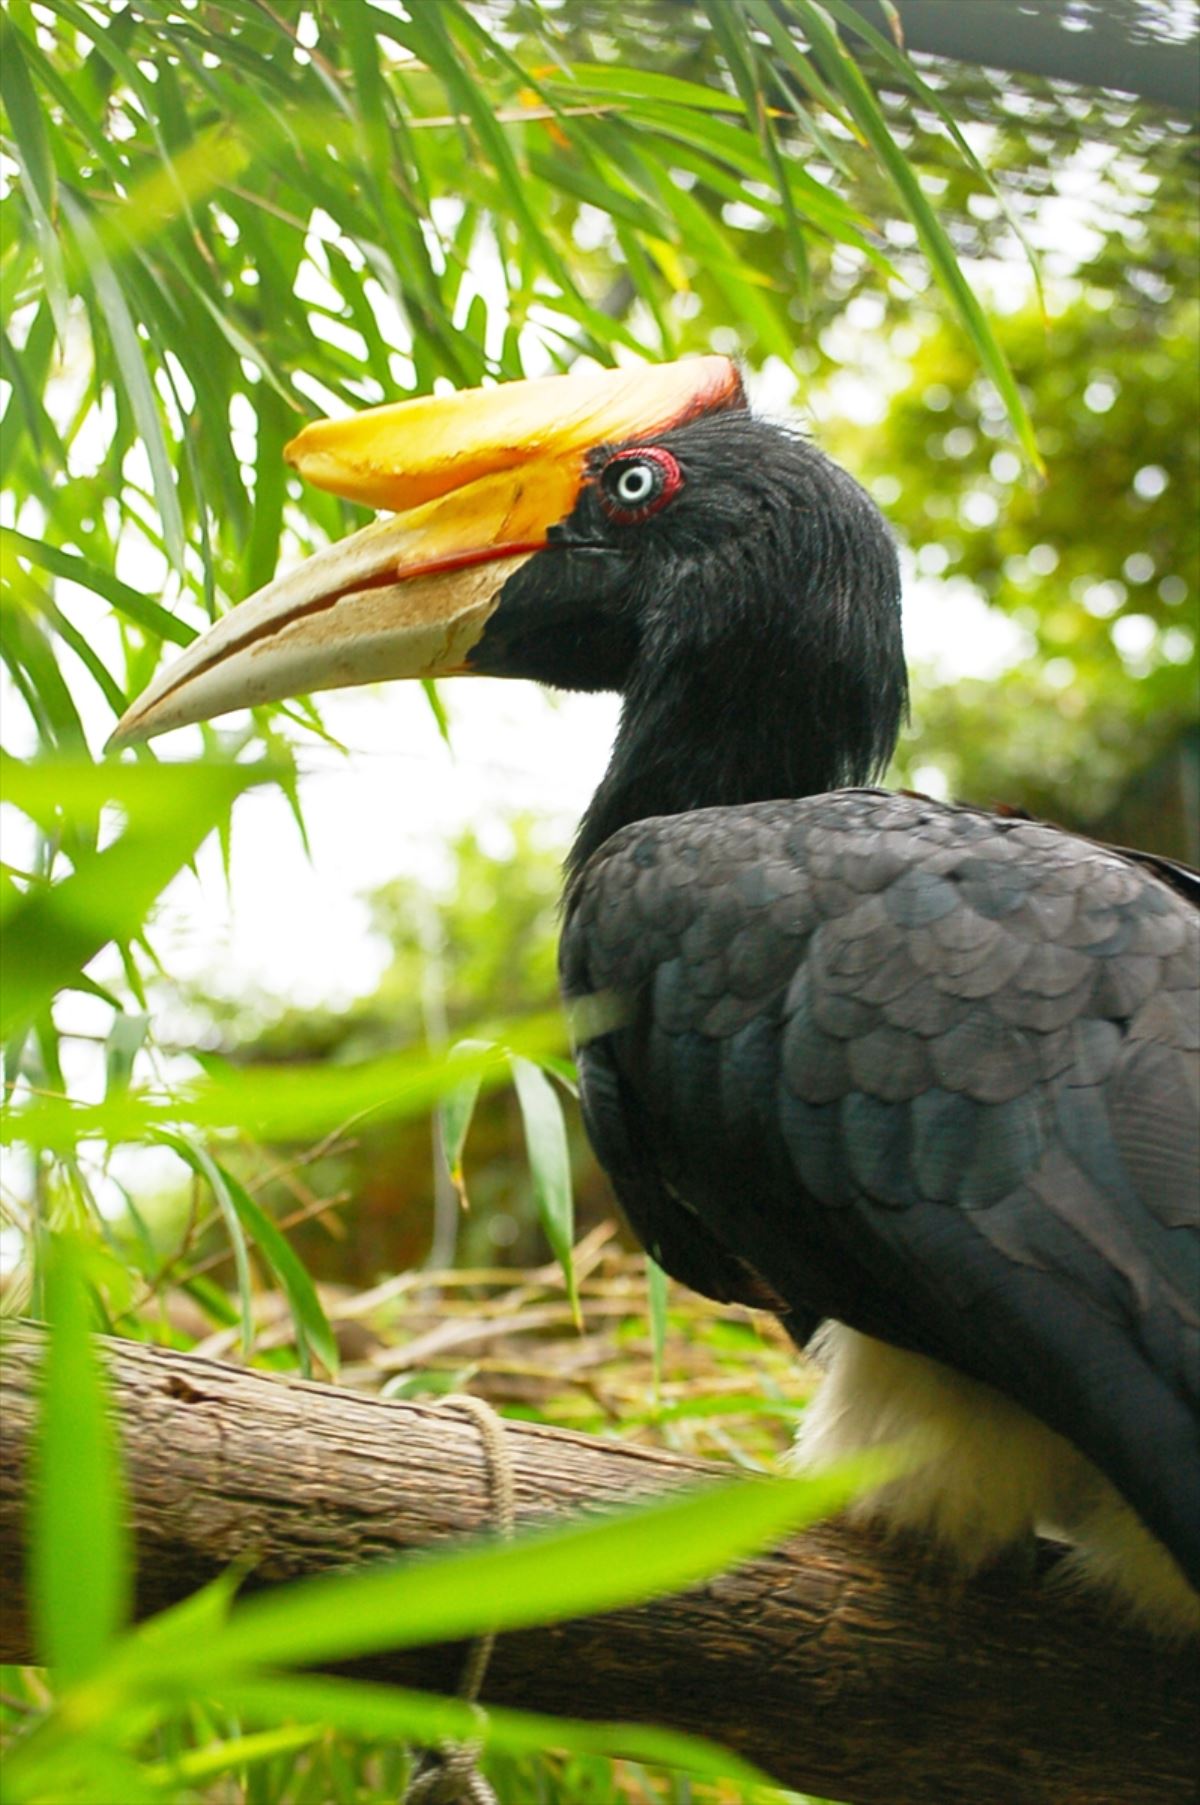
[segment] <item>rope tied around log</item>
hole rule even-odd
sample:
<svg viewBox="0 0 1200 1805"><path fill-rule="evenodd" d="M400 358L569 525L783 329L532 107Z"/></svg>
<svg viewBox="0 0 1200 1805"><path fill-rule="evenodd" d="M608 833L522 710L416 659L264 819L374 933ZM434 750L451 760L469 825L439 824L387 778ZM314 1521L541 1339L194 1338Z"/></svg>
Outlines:
<svg viewBox="0 0 1200 1805"><path fill-rule="evenodd" d="M458 1743L446 1741L422 1753L401 1805L498 1805L495 1793L476 1766L482 1744L476 1741ZM470 1418L478 1428L484 1451L488 1487L494 1522L504 1540L512 1539L515 1525L515 1478L502 1420L485 1400L463 1392L446 1399L440 1408L453 1410ZM476 1708L496 1640L495 1631L477 1637L469 1647L458 1688L458 1697Z"/></svg>

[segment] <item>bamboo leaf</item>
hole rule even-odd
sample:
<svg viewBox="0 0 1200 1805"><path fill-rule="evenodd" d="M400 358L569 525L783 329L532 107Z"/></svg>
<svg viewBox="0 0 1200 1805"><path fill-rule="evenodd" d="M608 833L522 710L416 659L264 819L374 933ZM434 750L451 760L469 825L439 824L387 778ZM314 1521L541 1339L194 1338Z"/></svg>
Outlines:
<svg viewBox="0 0 1200 1805"><path fill-rule="evenodd" d="M173 470L142 348L117 277L85 212L64 194L63 207L102 309L129 402L149 459L155 496L171 561L182 574L184 567L184 532Z"/></svg>
<svg viewBox="0 0 1200 1805"><path fill-rule="evenodd" d="M109 940L125 941L139 931L152 903L228 811L236 797L264 778L262 767L200 767L200 780L186 788L186 803L170 815L152 807L129 818L124 832L102 851L78 859L73 872L55 884L29 892L12 910L6 923L6 982L0 1006L0 1040L40 1014L58 989L73 982ZM69 785L73 765L63 762L40 770L4 759L8 800L36 814L48 805L56 809L65 801L79 814L101 794L120 796L129 809L148 786L103 780L82 780L72 795L47 796L46 781ZM143 767L140 777L162 772L162 767ZM170 784L158 786L159 799Z"/></svg>
<svg viewBox="0 0 1200 1805"><path fill-rule="evenodd" d="M124 1805L167 1805L162 1792L132 1758L113 1748L111 1738L114 1726L109 1720L91 1732L80 1732L49 1746L35 1739L5 1760L5 1805L80 1805L109 1805L117 1799Z"/></svg>
<svg viewBox="0 0 1200 1805"><path fill-rule="evenodd" d="M194 1132L240 1131L262 1141L315 1140L368 1115L378 1122L424 1113L476 1069L489 1087L500 1081L505 1070L490 1047L486 1052L452 1059L422 1050L384 1056L356 1064L211 1068L202 1078L176 1084L167 1094L147 1085L95 1104L62 1097L36 1096L0 1112L0 1145L23 1144L66 1155L80 1142L100 1138L112 1144L138 1141L185 1123ZM560 1010L503 1025L503 1045L535 1059L564 1047L565 1026ZM28 908L32 898L23 898L16 910ZM39 893L53 898L59 885Z"/></svg>
<svg viewBox="0 0 1200 1805"><path fill-rule="evenodd" d="M43 218L49 223L57 207L57 185L46 120L39 106L30 78L23 49L23 36L5 15L0 18L0 98L6 110L20 156Z"/></svg>
<svg viewBox="0 0 1200 1805"><path fill-rule="evenodd" d="M44 505L49 505L51 491L46 480L54 469L65 469L67 460L66 450L41 398L48 361L47 357L40 370L34 368L38 320L35 320L22 350L18 352L0 325L0 372L13 386L13 398L3 416L3 428L0 432L0 480L9 484L23 436L18 426L21 421L33 445L34 459L26 460L25 469L31 490L44 496Z"/></svg>
<svg viewBox="0 0 1200 1805"><path fill-rule="evenodd" d="M105 1042L105 1095L111 1096L128 1090L136 1057L146 1044L150 1021L149 1015L144 1012L126 1012L118 1009Z"/></svg>
<svg viewBox="0 0 1200 1805"><path fill-rule="evenodd" d="M286 1294L295 1325L301 1365L306 1377L311 1377L310 1350L315 1351L330 1375L336 1375L340 1363L335 1338L310 1276L275 1222L254 1200L227 1167L214 1163L243 1228L252 1238Z"/></svg>
<svg viewBox="0 0 1200 1805"><path fill-rule="evenodd" d="M322 1741L328 1734L327 1719L309 1724L288 1724L259 1732L211 1742L206 1747L183 1750L169 1762L160 1763L145 1770L144 1778L155 1788L169 1789L177 1798L181 1787L195 1787L226 1774L238 1773L283 1755L297 1753Z"/></svg>
<svg viewBox="0 0 1200 1805"><path fill-rule="evenodd" d="M22 588L61 641L70 648L85 666L97 684L115 715L121 715L128 699L89 641L61 612L39 585L29 581Z"/></svg>
<svg viewBox="0 0 1200 1805"><path fill-rule="evenodd" d="M795 113L823 157L849 184L853 174L838 142L817 123L821 110L838 122L849 136L856 139L852 118L840 101L836 88L823 78L813 58L794 41L793 22L806 32L813 6L820 0L732 0L742 15L743 29L759 29L780 54L773 71L781 86L795 97Z"/></svg>
<svg viewBox="0 0 1200 1805"><path fill-rule="evenodd" d="M109 602L117 613L156 637L183 646L196 637L195 630L118 579L115 575L87 557L38 540L9 528L0 528L0 569L4 569L9 558L19 557L52 574L85 587Z"/></svg>
<svg viewBox="0 0 1200 1805"><path fill-rule="evenodd" d="M447 1092L441 1104L441 1134L443 1151L450 1177L464 1207L467 1201L462 1165L464 1147L477 1100L483 1073L479 1066L474 1066L469 1075ZM499 1057L499 1049L491 1042L460 1040L450 1051L450 1061L474 1060L491 1053Z"/></svg>
<svg viewBox="0 0 1200 1805"><path fill-rule="evenodd" d="M77 90L78 85L65 78L53 61L29 35L22 33L21 50L30 74L47 92L80 136L89 151L105 168L110 178L120 184L128 180L128 166L115 145L105 131L103 114L85 104Z"/></svg>
<svg viewBox="0 0 1200 1805"><path fill-rule="evenodd" d="M765 103L755 67L755 46L751 34L738 32L737 14L726 10L722 0L710 1L706 12L750 119L757 123L758 133L768 160L784 213L785 236L802 296L807 297L809 289L808 258L793 199L791 186Z"/></svg>
<svg viewBox="0 0 1200 1805"><path fill-rule="evenodd" d="M420 22L423 51L457 105L471 121L481 145L495 167L509 209L539 254L549 276L575 301L576 309L586 317L586 323L595 330L593 311L587 305L572 272L555 249L526 198L524 178L502 128L496 123L491 105L479 88L467 77L462 60L454 46L449 29L455 9L449 4L444 11L439 7L421 9L412 23Z"/></svg>
<svg viewBox="0 0 1200 1805"><path fill-rule="evenodd" d="M663 102L696 110L746 114L753 120L756 103L747 108L745 93L732 94L718 87L710 87L676 76L631 68L628 63L611 65L586 62L572 62L569 69L570 88L655 103Z"/></svg>
<svg viewBox="0 0 1200 1805"><path fill-rule="evenodd" d="M601 175L593 175L572 165L559 148L552 152L531 152L528 160L531 173L549 185L605 212L615 221L619 221L651 235L660 234L665 223L655 211L623 193Z"/></svg>
<svg viewBox="0 0 1200 1805"><path fill-rule="evenodd" d="M449 718L438 687L437 680L430 678L421 678L422 690L435 722L439 736L447 747L451 746L451 732Z"/></svg>
<svg viewBox="0 0 1200 1805"><path fill-rule="evenodd" d="M0 598L0 652L34 717L42 742L52 751L70 754L86 751L86 739L76 706L45 634L33 617L33 608L25 603L19 568L6 570Z"/></svg>
<svg viewBox="0 0 1200 1805"><path fill-rule="evenodd" d="M165 1128L156 1131L152 1138L173 1151L209 1188L223 1221L234 1259L240 1306L242 1357L248 1357L253 1346L254 1334L252 1285L247 1246L241 1217L225 1172L205 1149L185 1135Z"/></svg>
<svg viewBox="0 0 1200 1805"><path fill-rule="evenodd" d="M343 1574L320 1575L241 1603L200 1644L191 1632L128 1640L114 1679L213 1685L265 1665L299 1666L522 1627L615 1609L697 1583L804 1524L842 1507L854 1493L895 1473L899 1459L887 1450L876 1450L816 1478L728 1480L638 1506L606 1519L576 1521L512 1541L473 1544L460 1551Z"/></svg>
<svg viewBox="0 0 1200 1805"><path fill-rule="evenodd" d="M645 1261L647 1288L647 1300L652 1352L656 1405L661 1384L667 1327L668 1280L665 1271L647 1254Z"/></svg>
<svg viewBox="0 0 1200 1805"><path fill-rule="evenodd" d="M967 165L997 202L1027 257L1040 301L1043 296L1040 259L1019 218L1009 203L1003 188L995 182L977 155L941 95L924 80L920 71L905 52L901 19L892 0L878 0L888 22L890 36L879 32L869 20L841 0L821 0L831 17L860 36L938 117Z"/></svg>
<svg viewBox="0 0 1200 1805"><path fill-rule="evenodd" d="M39 107L22 50L23 37L7 18L0 17L0 94L11 123L19 154L18 173L34 225L49 303L60 341L65 340L68 315L68 292L62 256L53 221L57 208L57 185L46 119Z"/></svg>
<svg viewBox="0 0 1200 1805"><path fill-rule="evenodd" d="M561 1104L551 1082L535 1063L518 1055L510 1055L510 1066L521 1112L537 1209L552 1250L562 1269L572 1314L577 1328L583 1328L573 1263L574 1223L574 1204L568 1145Z"/></svg>
<svg viewBox="0 0 1200 1805"><path fill-rule="evenodd" d="M762 1792L764 1805L779 1796L763 1771L702 1738L634 1723L604 1724L489 1707L486 1712L461 1701L389 1686L329 1678L292 1675L285 1679L250 1679L220 1685L212 1697L238 1719L275 1725L282 1718L334 1725L345 1735L412 1742L426 1747L445 1740L479 1743L486 1748L538 1756L554 1748L584 1756L605 1756L677 1769L696 1777L736 1785L743 1805L754 1805Z"/></svg>
<svg viewBox="0 0 1200 1805"><path fill-rule="evenodd" d="M282 450L289 435L287 414L274 393L263 394L258 412L254 507L251 532L246 557L246 588L251 594L264 586L273 575L278 558L280 533L282 529L287 473Z"/></svg>
<svg viewBox="0 0 1200 1805"><path fill-rule="evenodd" d="M127 1617L130 1599L130 1573L119 1464L103 1380L92 1346L84 1248L74 1233L52 1234L46 1246L45 1290L51 1332L43 1373L41 1409L35 1457L37 1479L31 1490L30 1589L39 1659L56 1669L65 1683L83 1680L100 1665Z"/></svg>

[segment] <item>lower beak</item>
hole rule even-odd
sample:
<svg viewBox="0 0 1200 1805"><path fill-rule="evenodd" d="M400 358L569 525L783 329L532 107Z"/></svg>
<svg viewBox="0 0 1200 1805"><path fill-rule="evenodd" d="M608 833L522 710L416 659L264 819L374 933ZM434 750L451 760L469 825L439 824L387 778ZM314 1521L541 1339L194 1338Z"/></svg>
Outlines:
<svg viewBox="0 0 1200 1805"><path fill-rule="evenodd" d="M434 677L462 672L509 578L546 543L546 527L570 512L582 478L579 466L558 461L490 474L407 512L379 519L346 539L329 546L248 598L164 668L120 720L108 744L115 749L224 713L318 690L398 678Z"/></svg>

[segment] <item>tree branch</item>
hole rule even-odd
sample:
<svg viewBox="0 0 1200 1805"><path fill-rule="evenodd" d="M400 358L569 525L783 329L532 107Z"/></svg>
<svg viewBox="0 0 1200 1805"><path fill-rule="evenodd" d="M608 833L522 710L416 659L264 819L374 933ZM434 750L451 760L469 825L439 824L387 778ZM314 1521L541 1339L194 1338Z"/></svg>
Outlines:
<svg viewBox="0 0 1200 1805"><path fill-rule="evenodd" d="M1070 7L1061 0L1042 0L1019 6L1007 0L898 0L898 11L906 48L977 65L1131 93L1189 118L1200 108L1200 68L1195 39L1181 19L1177 37L1168 36L1144 0L1105 0L1104 6ZM878 0L848 0L876 30L886 30L885 15Z"/></svg>
<svg viewBox="0 0 1200 1805"><path fill-rule="evenodd" d="M487 1680L493 1702L585 1716L655 1721L710 1735L754 1759L784 1783L864 1805L903 1799L951 1805L1181 1805L1194 1800L1200 1681L1193 1658L1106 1623L1098 1608L1029 1583L951 1584L913 1553L828 1524L679 1598L501 1638ZM254 1585L427 1546L490 1525L484 1453L470 1421L434 1406L385 1401L124 1342L103 1342L119 1416L137 1555L137 1612L144 1615L175 1602L241 1557L252 1559ZM610 1507L711 1473L706 1463L530 1424L506 1424L521 1527L569 1509ZM26 1326L7 1333L0 1376L0 1660L30 1660L32 1653L23 1580L26 1465L44 1334ZM454 1690L461 1650L437 1648L359 1662L352 1671L407 1684Z"/></svg>

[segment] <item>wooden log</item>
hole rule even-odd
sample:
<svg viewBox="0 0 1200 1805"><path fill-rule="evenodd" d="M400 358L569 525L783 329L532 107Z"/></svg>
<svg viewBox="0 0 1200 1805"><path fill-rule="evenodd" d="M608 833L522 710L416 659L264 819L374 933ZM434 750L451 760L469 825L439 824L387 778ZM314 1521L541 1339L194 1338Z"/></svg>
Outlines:
<svg viewBox="0 0 1200 1805"><path fill-rule="evenodd" d="M1157 1643L1107 1619L1101 1606L1003 1578L956 1586L913 1552L835 1524L822 1526L679 1597L500 1638L484 1690L489 1701L587 1717L654 1721L711 1736L749 1756L787 1785L862 1805L957 1805L1189 1805L1195 1800L1200 1678L1194 1652ZM119 1415L136 1549L138 1614L174 1603L243 1556L259 1585L428 1546L489 1527L488 1476L477 1428L466 1418L429 1404L387 1401L125 1342L102 1342ZM521 1526L570 1510L606 1508L712 1475L710 1464L531 1424L506 1424ZM0 1368L0 1660L32 1657L22 1573L27 1449L34 1422L43 1332L24 1325L7 1333ZM461 1651L445 1646L375 1658L348 1671L452 1692Z"/></svg>

